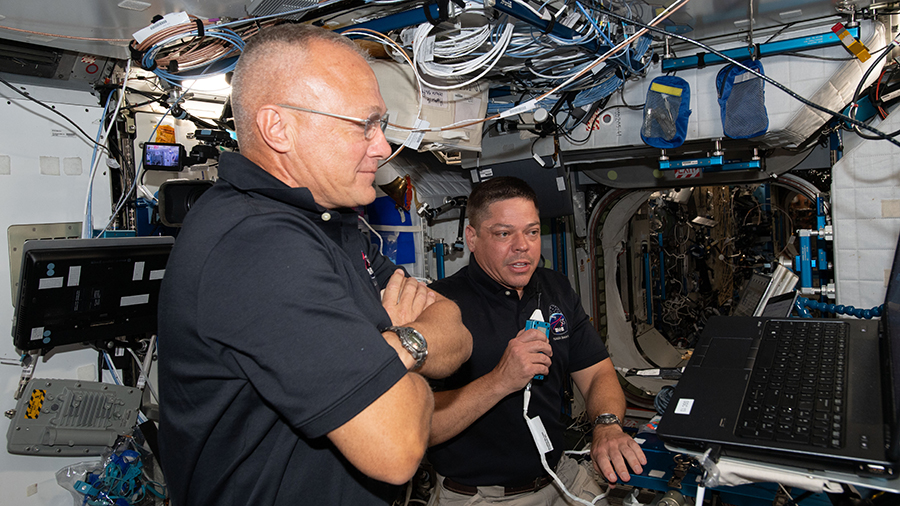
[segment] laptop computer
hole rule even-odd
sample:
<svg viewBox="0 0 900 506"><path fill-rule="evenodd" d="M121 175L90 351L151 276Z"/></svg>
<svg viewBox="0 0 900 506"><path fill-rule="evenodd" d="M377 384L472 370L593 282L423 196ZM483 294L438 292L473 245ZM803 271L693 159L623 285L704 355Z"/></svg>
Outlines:
<svg viewBox="0 0 900 506"><path fill-rule="evenodd" d="M900 392L900 247L895 255L881 320L744 317L716 317L709 320L656 430L666 444L700 451L717 446L724 455L815 470L835 471L893 478L900 474L900 452L897 409ZM800 357L803 351L839 351L838 359ZM799 365L799 372L789 369Z"/></svg>

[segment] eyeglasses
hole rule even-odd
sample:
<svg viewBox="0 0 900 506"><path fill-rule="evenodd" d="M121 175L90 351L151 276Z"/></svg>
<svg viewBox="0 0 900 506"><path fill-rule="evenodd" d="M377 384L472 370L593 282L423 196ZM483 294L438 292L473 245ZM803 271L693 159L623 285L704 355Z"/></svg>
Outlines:
<svg viewBox="0 0 900 506"><path fill-rule="evenodd" d="M358 124L364 128L365 140L371 140L374 136L379 128L383 133L388 126L389 114L379 115L378 113L374 113L367 119L356 118L330 113L290 105L282 104L278 104L278 106L290 109L332 117L348 121Z"/></svg>

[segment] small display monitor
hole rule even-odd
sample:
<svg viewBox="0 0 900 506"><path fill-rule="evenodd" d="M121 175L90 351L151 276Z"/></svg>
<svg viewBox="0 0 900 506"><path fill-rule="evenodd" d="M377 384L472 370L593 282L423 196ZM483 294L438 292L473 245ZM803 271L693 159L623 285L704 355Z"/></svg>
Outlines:
<svg viewBox="0 0 900 506"><path fill-rule="evenodd" d="M186 152L184 146L180 144L162 143L148 143L143 144L143 166L144 170L149 170L170 171L177 172L183 169L186 157Z"/></svg>
<svg viewBox="0 0 900 506"><path fill-rule="evenodd" d="M119 337L151 334L156 331L159 292L170 250L174 242L173 237L124 237L120 238L33 240L24 242L19 284L12 331L14 345L21 350L49 349L58 346L76 343L86 343Z"/></svg>
<svg viewBox="0 0 900 506"><path fill-rule="evenodd" d="M794 306L799 294L797 291L791 291L768 298L762 311L760 316L769 317L785 318L791 316Z"/></svg>

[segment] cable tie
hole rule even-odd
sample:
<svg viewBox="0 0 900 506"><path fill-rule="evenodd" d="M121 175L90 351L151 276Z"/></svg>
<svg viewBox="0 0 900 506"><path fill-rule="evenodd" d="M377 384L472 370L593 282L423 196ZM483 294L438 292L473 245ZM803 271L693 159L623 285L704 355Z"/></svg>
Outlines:
<svg viewBox="0 0 900 506"><path fill-rule="evenodd" d="M551 13L550 14L550 19L546 27L542 33L544 34L542 35L548 35L552 32L555 27L556 21L556 16Z"/></svg>
<svg viewBox="0 0 900 506"><path fill-rule="evenodd" d="M197 37L202 39L205 35L204 26L203 21L199 18L198 18L193 21L196 23L197 27L198 34Z"/></svg>
<svg viewBox="0 0 900 506"><path fill-rule="evenodd" d="M439 20L444 21L449 19L449 0L438 0L439 14Z"/></svg>
<svg viewBox="0 0 900 506"><path fill-rule="evenodd" d="M442 22L440 5L438 4L438 0L428 0L423 7L424 13L426 18L431 25L436 26ZM438 5L438 19L434 18L431 12L431 5Z"/></svg>
<svg viewBox="0 0 900 506"><path fill-rule="evenodd" d="M151 71L156 68L155 61L152 69L149 69L143 66L143 58L147 51L140 51L134 46L134 42L129 44L129 49L132 61L138 62L141 67L146 70Z"/></svg>

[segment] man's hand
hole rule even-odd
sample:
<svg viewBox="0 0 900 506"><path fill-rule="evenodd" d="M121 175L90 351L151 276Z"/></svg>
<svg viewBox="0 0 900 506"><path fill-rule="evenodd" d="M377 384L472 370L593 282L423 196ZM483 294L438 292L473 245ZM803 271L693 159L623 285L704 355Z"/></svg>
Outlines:
<svg viewBox="0 0 900 506"><path fill-rule="evenodd" d="M499 363L492 372L496 379L505 389L509 393L523 389L536 374L548 374L551 363L552 349L547 338L541 330L537 329L522 330L518 333L516 337L510 340Z"/></svg>
<svg viewBox="0 0 900 506"><path fill-rule="evenodd" d="M411 277L406 277L402 269L396 269L392 275L382 293L382 304L389 315L393 326L402 326L414 321L419 317L423 310L436 301L435 293L427 289L426 285Z"/></svg>
<svg viewBox="0 0 900 506"><path fill-rule="evenodd" d="M610 484L614 484L619 478L624 482L631 480L628 470L629 466L634 473L642 473L642 465L646 465L647 460L639 444L631 437L623 431L619 425L598 425L593 430L593 436L591 453L594 469L601 475L605 477Z"/></svg>

